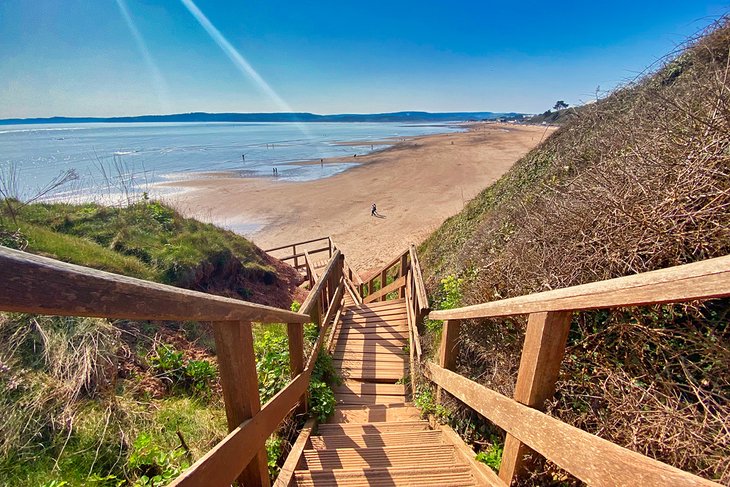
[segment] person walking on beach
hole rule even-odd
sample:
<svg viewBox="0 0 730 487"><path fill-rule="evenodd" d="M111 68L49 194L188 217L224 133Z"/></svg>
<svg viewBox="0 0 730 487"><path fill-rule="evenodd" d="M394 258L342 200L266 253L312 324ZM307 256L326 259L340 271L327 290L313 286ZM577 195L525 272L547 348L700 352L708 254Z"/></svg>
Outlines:
<svg viewBox="0 0 730 487"><path fill-rule="evenodd" d="M374 203L372 203L371 210L371 216L377 216L377 211L376 204Z"/></svg>

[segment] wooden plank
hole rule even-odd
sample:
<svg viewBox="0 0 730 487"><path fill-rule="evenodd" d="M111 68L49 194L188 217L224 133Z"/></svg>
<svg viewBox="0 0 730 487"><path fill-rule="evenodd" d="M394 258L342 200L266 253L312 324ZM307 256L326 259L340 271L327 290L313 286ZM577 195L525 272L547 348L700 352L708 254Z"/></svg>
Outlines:
<svg viewBox="0 0 730 487"><path fill-rule="evenodd" d="M387 396L403 396L405 393L405 386L400 384L379 384L356 382L352 381L350 382L346 382L339 386L335 386L334 391L336 395L341 393L350 394Z"/></svg>
<svg viewBox="0 0 730 487"><path fill-rule="evenodd" d="M411 286L407 286L406 294L407 296L407 304L409 328L415 345L416 359L420 364L422 353L422 349L414 309L414 298L411 292ZM410 276L412 280L412 275Z"/></svg>
<svg viewBox="0 0 730 487"><path fill-rule="evenodd" d="M402 255L409 252L408 249L390 261L388 263L372 273L365 278L364 281L367 282L378 277L383 270L387 270L399 263Z"/></svg>
<svg viewBox="0 0 730 487"><path fill-rule="evenodd" d="M720 486L715 483L683 471L617 445L567 424L443 368L431 362L427 368L432 381L542 455L589 485L602 486L630 485L634 487L697 486Z"/></svg>
<svg viewBox="0 0 730 487"><path fill-rule="evenodd" d="M503 482L500 478L491 468L484 464L475 460L476 454L452 428L445 424L443 426L434 420L434 426L440 430L446 443L454 445L457 456L461 459L461 462L469 466L473 476L477 479L479 485L498 487L508 487L510 484Z"/></svg>
<svg viewBox="0 0 730 487"><path fill-rule="evenodd" d="M267 253L291 247L294 245L303 245L320 241L327 240L330 238L328 237L322 237L305 241L304 241L292 243L282 246L266 250L263 251Z"/></svg>
<svg viewBox="0 0 730 487"><path fill-rule="evenodd" d="M317 424L316 418L310 418L305 423L287 457L274 484L274 487L288 487L293 484L294 472L296 471L305 448L314 428Z"/></svg>
<svg viewBox="0 0 730 487"><path fill-rule="evenodd" d="M538 293L466 307L449 310L432 311L429 316L432 319L461 319L495 317L541 312L579 310L670 303L717 298L730 296L730 255L644 273L555 290Z"/></svg>
<svg viewBox="0 0 730 487"><path fill-rule="evenodd" d="M333 363L338 367L368 369L366 368L375 369L404 369L406 365L405 357L401 357L400 360L385 362L380 362L352 359L333 359Z"/></svg>
<svg viewBox="0 0 730 487"><path fill-rule="evenodd" d="M401 257L400 262L400 267L398 277L405 277L408 272L408 264L409 252L404 252ZM399 298L405 298L405 289L401 288L399 291Z"/></svg>
<svg viewBox="0 0 730 487"><path fill-rule="evenodd" d="M413 280L415 285L416 291L415 295L417 304L421 310L426 310L430 307L422 275L421 270L416 251L415 245L411 245L409 250L411 259L411 266L413 274Z"/></svg>
<svg viewBox="0 0 730 487"><path fill-rule="evenodd" d="M366 304L385 296L389 293L394 292L405 284L405 278L398 278L392 283L369 295L363 299L363 303Z"/></svg>
<svg viewBox="0 0 730 487"><path fill-rule="evenodd" d="M310 280L317 281L320 277L318 273L316 268L314 267L313 262L311 257L307 251L304 252L305 260L305 264L307 268L307 272L308 272L310 276Z"/></svg>
<svg viewBox="0 0 730 487"><path fill-rule="evenodd" d="M560 369L571 324L572 312L555 312L551 313L534 313L529 315L514 396L516 401L539 410L543 409L545 401L553 396ZM498 476L509 485L514 479L523 475L528 466L524 461L525 456L532 452L522 443L508 433Z"/></svg>
<svg viewBox="0 0 730 487"><path fill-rule="evenodd" d="M342 352L371 353L403 353L403 349L402 345L395 345L386 343L374 342L367 342L363 341L346 343L347 342L336 342L335 349L335 353Z"/></svg>
<svg viewBox="0 0 730 487"><path fill-rule="evenodd" d="M303 372L270 400L253 418L246 420L171 483L169 487L228 487L234 482L243 468L265 445L266 440L296 404L299 398L305 393L308 386L309 376ZM265 484L268 485L268 472Z"/></svg>
<svg viewBox="0 0 730 487"><path fill-rule="evenodd" d="M388 404L400 404L405 403L405 395L397 396L388 396L366 395L344 394L338 394L336 397L337 404L346 405L365 405Z"/></svg>
<svg viewBox="0 0 730 487"><path fill-rule="evenodd" d="M458 338L461 322L458 320L450 320L444 322L443 326L441 343L439 353L439 362L442 367L446 369L453 370L456 364L456 360L458 355Z"/></svg>
<svg viewBox="0 0 730 487"><path fill-rule="evenodd" d="M16 250L0 247L0 310L5 311L67 316L80 316L144 320L209 321L306 322L309 318L290 311L151 282L66 263Z"/></svg>
<svg viewBox="0 0 730 487"><path fill-rule="evenodd" d="M250 323L235 322L237 323L218 323L213 326L219 369L220 380L223 391L224 402L229 431L234 431L240 424L254 416L260 411L260 404L253 337ZM245 467L238 478L242 485L258 485L269 486L269 481L266 452L265 448L259 448L254 454L250 462Z"/></svg>
<svg viewBox="0 0 730 487"><path fill-rule="evenodd" d="M329 275L333 272L336 267L341 265L341 254L339 251L335 251L327 266L322 274L322 277L317 282L300 308L299 313L308 315L317 303L322 292L325 287Z"/></svg>
<svg viewBox="0 0 730 487"><path fill-rule="evenodd" d="M401 360L406 356L403 353L399 354L380 352L367 353L359 352L348 352L341 351L333 353L333 359L345 359L366 361L379 362L397 362Z"/></svg>
<svg viewBox="0 0 730 487"><path fill-rule="evenodd" d="M303 324L290 324L287 325L291 375L294 377L303 371L304 365L304 345Z"/></svg>

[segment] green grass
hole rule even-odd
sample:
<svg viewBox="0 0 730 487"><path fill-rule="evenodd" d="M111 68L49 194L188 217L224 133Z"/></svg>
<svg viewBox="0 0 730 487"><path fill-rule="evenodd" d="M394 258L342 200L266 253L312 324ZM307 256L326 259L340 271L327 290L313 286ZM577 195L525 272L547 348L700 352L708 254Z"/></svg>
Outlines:
<svg viewBox="0 0 730 487"><path fill-rule="evenodd" d="M74 205L61 203L46 204L41 203L18 207L16 221L12 218L5 205L0 205L0 231L13 232L19 229L22 237L28 242L26 250L77 264L146 279L189 287L195 278L196 272L204 262L223 269L236 259L243 274L259 276L265 281L273 281L276 277L272 268L268 266L262 253L247 239L212 225L183 217L170 208L154 201L142 201L124 208L111 208L93 204Z"/></svg>

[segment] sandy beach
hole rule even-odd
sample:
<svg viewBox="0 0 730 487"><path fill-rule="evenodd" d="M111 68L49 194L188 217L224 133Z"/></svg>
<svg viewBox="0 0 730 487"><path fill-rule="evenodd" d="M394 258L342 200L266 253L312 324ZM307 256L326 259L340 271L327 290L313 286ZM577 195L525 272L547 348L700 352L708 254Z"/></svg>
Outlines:
<svg viewBox="0 0 730 487"><path fill-rule="evenodd" d="M166 183L162 185L185 190L164 198L185 215L220 224L243 232L263 249L329 235L344 252L351 266L362 273L385 263L412 242L417 244L446 219L461 210L465 203L507 171L511 166L553 130L547 127L476 123L466 132L424 136L407 139L390 148L355 158L357 163L352 169L328 178L306 182L289 182L268 178L236 178L224 175L208 174L200 178ZM376 203L381 218L371 217L370 210L371 203Z"/></svg>

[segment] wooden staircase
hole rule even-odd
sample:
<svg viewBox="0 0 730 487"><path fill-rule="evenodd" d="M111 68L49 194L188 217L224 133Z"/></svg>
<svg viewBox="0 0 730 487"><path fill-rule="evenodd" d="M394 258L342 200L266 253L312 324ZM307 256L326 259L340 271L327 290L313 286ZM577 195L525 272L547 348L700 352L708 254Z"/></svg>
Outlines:
<svg viewBox="0 0 730 487"><path fill-rule="evenodd" d="M463 486L478 485L469 463L446 434L439 429L432 429L428 422L420 418L419 411L407 401L405 388L401 383L408 373L407 353L403 350L408 344L408 331L406 301L401 299L358 305L346 292L344 310L334 332L333 349L334 362L345 382L335 390L338 405L335 413L326 424L319 425L317 433L306 440L290 485L303 486Z"/></svg>

